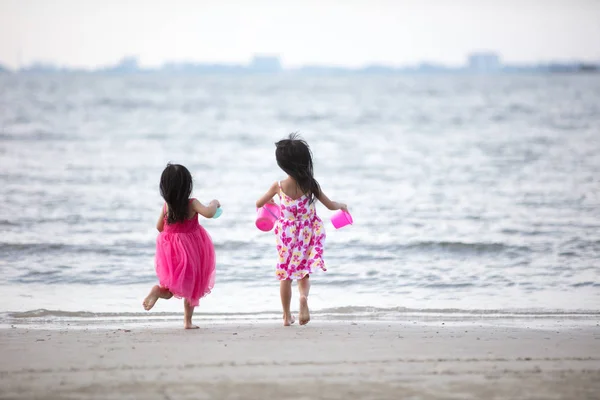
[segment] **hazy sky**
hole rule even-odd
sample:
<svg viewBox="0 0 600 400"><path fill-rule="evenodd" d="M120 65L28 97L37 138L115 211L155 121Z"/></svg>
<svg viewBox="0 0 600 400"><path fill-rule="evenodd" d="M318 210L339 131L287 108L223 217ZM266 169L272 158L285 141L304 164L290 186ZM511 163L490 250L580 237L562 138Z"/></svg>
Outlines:
<svg viewBox="0 0 600 400"><path fill-rule="evenodd" d="M125 55L137 55L144 66L155 66L167 61L193 60L198 61L247 62L254 53L280 54L286 67L307 64L329 64L353 66L375 63L398 65L413 64L423 61L436 61L455 65L462 64L467 54L474 50L491 49L500 53L504 61L513 63L574 59L600 61L600 0L297 0L205 0L0 0L0 63L13 67L37 61L47 61L69 66L90 67L114 63Z"/></svg>

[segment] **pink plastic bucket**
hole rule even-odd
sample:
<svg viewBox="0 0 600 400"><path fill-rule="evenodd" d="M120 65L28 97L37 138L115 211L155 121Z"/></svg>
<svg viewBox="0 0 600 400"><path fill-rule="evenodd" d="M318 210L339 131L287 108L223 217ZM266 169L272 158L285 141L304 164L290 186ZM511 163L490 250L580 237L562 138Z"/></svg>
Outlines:
<svg viewBox="0 0 600 400"><path fill-rule="evenodd" d="M345 226L353 223L353 220L350 214L341 210L340 210L334 214L331 218L331 221L333 225L336 229L339 229Z"/></svg>
<svg viewBox="0 0 600 400"><path fill-rule="evenodd" d="M280 209L278 205L269 203L262 207L257 210L257 218L255 223L257 228L265 232L269 231L273 228L276 221L280 215Z"/></svg>

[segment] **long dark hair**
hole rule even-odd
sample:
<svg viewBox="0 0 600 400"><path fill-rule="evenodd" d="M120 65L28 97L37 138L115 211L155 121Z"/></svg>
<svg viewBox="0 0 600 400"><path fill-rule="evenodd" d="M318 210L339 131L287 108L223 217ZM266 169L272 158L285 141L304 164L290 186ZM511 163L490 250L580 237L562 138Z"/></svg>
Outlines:
<svg viewBox="0 0 600 400"><path fill-rule="evenodd" d="M297 133L291 133L287 139L280 140L276 144L276 159L279 167L296 181L301 191L309 196L309 203L314 202L315 198L319 199L321 192L320 186L313 175L313 168L312 153L307 143L299 137Z"/></svg>
<svg viewBox="0 0 600 400"><path fill-rule="evenodd" d="M188 216L188 206L189 200L193 187L192 177L187 168L182 165L168 163L161 176L160 185L160 193L168 205L167 223L172 224L185 221Z"/></svg>

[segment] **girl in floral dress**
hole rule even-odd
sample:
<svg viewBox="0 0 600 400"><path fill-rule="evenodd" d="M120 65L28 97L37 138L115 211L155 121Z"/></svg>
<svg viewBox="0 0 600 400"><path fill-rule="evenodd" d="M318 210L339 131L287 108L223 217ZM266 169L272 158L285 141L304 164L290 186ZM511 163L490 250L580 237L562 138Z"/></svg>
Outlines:
<svg viewBox="0 0 600 400"><path fill-rule="evenodd" d="M279 258L275 274L280 281L280 293L283 311L284 326L289 326L295 322L290 310L290 306L292 294L291 287L292 280L297 280L300 298L299 319L300 325L306 325L310 319L308 304L308 298L310 287L309 275L319 269L326 271L323 259L323 248L326 235L322 220L316 215L315 200L318 200L330 210L347 210L346 204L332 201L324 194L313 175L312 154L307 143L294 134L276 143L276 158L278 166L288 175L286 179L273 183L269 189L256 203L257 209L268 203L275 203L273 197L278 194L280 201L281 215L275 225L274 231L276 236Z"/></svg>

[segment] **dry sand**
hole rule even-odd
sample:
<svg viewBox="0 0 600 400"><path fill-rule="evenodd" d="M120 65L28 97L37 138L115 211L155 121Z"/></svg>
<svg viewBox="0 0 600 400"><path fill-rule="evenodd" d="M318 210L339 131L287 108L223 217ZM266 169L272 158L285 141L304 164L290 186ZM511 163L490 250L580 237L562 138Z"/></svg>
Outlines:
<svg viewBox="0 0 600 400"><path fill-rule="evenodd" d="M372 322L336 322L314 321L307 326L284 328L275 323L203 324L200 330L186 331L175 326L171 329L91 330L78 329L48 330L18 328L0 330L0 399L360 399L600 399L600 328L592 326L566 329L534 329L498 326L423 324Z"/></svg>

